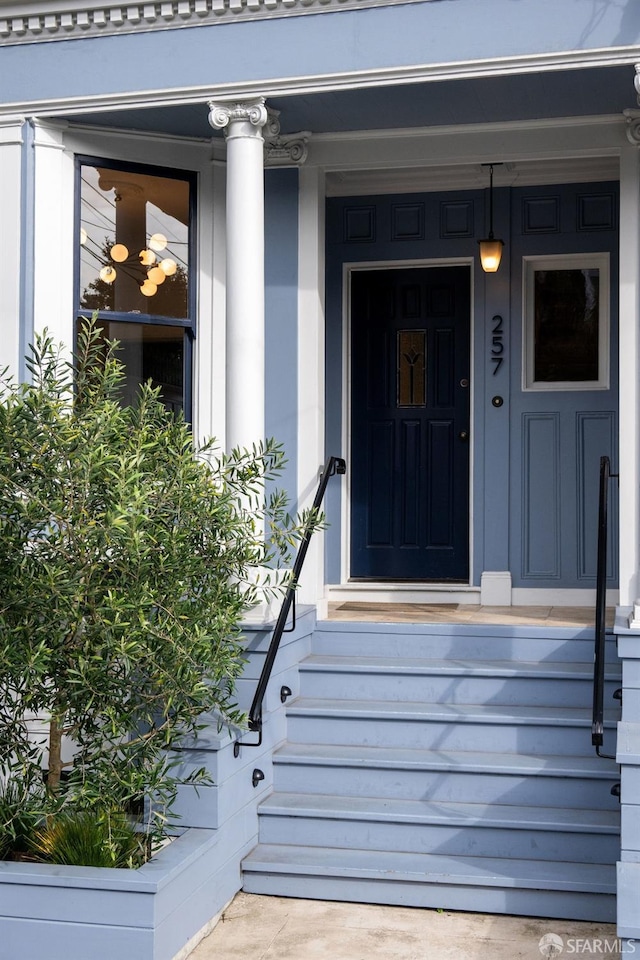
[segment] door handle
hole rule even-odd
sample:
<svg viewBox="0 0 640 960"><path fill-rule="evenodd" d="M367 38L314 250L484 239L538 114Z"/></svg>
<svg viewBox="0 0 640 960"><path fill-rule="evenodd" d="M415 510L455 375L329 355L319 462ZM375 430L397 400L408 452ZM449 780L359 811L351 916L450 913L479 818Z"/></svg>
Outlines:
<svg viewBox="0 0 640 960"><path fill-rule="evenodd" d="M464 431L459 432L459 439L462 441L468 441L469 437L468 431Z"/></svg>

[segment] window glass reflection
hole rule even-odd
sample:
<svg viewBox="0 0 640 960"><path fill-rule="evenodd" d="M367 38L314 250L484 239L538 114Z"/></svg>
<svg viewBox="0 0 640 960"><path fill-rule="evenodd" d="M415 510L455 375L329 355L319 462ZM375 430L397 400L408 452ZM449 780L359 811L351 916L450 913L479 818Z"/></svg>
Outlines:
<svg viewBox="0 0 640 960"><path fill-rule="evenodd" d="M104 339L120 341L116 357L124 364L125 378L121 390L121 401L126 405L134 403L138 395L140 385L150 380L154 387L160 387L162 401L168 409L177 412L183 410L184 384L184 352L185 330L180 327L124 322L100 321Z"/></svg>
<svg viewBox="0 0 640 960"><path fill-rule="evenodd" d="M566 381L570 382L597 381L599 376L599 324L600 270L593 268L566 270L537 270L534 275L534 320L535 324L534 377L536 382Z"/></svg>
<svg viewBox="0 0 640 960"><path fill-rule="evenodd" d="M188 316L188 298L189 182L184 180L83 164L81 169L80 276L80 305L82 309L144 314L184 319Z"/></svg>

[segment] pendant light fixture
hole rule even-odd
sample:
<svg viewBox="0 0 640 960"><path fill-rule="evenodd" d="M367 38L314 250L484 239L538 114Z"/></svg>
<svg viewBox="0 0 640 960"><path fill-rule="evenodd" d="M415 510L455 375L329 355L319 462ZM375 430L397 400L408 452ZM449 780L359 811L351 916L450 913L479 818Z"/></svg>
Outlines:
<svg viewBox="0 0 640 960"><path fill-rule="evenodd" d="M494 238L493 229L493 176L494 164L483 164L483 166L489 166L490 179L489 190L489 233L488 238L479 241L481 266L485 273L496 273L500 264L504 242L500 239Z"/></svg>

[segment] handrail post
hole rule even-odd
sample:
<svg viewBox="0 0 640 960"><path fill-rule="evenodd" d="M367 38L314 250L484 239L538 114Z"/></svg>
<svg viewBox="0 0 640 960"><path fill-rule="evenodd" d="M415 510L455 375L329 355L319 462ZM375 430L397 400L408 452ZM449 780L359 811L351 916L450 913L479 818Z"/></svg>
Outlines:
<svg viewBox="0 0 640 960"><path fill-rule="evenodd" d="M610 470L609 458L603 455L600 460L597 554L597 568L595 626L594 677L593 690L592 745L597 748L603 745L604 726L603 719L604 647L606 600L607 530L608 486Z"/></svg>
<svg viewBox="0 0 640 960"><path fill-rule="evenodd" d="M616 757L601 753L604 737L604 689L605 665L607 556L608 514L608 491L610 478L619 476L610 472L610 462L608 456L601 456L600 463L598 522L595 634L592 728L592 743L599 757L612 759Z"/></svg>

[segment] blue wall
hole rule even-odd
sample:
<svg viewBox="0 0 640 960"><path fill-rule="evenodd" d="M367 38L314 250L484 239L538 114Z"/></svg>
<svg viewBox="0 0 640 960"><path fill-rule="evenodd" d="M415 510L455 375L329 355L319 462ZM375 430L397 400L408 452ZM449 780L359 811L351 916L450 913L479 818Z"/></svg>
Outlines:
<svg viewBox="0 0 640 960"><path fill-rule="evenodd" d="M395 262L433 258L475 257L472 395L473 489L473 584L479 585L481 571L512 571L514 586L533 588L595 588L597 489L600 455L609 455L616 471L618 394L617 375L618 183L598 183L497 189L494 194L494 231L505 240L504 258L497 274L483 274L477 260L477 239L487 231L483 191L329 199L327 206L327 320L326 413L327 449L340 449L345 399L342 394L343 336L343 264L372 261ZM609 252L611 281L610 389L606 390L524 392L522 388L522 257ZM327 512L331 525L327 534L327 583L340 583L340 500L336 491L328 490ZM611 586L617 585L615 495L612 508L609 569ZM492 361L496 318L501 318L502 365L497 369ZM409 215L415 216L414 232L395 229Z"/></svg>
<svg viewBox="0 0 640 960"><path fill-rule="evenodd" d="M288 76L309 76L410 65L435 64L573 50L585 50L632 44L640 39L640 7L637 3L611 4L597 11L588 0L435 0L363 10L251 21L114 36L17 45L4 48L0 60L0 96L5 103L130 91L158 90L201 85L208 86Z"/></svg>
<svg viewBox="0 0 640 960"><path fill-rule="evenodd" d="M298 281L298 169L267 169L265 173L265 267L266 285L265 296L266 436L275 438L283 444L287 460L286 472L279 485L287 491L291 501L295 503L297 487L297 411L298 396L297 363Z"/></svg>
<svg viewBox="0 0 640 960"><path fill-rule="evenodd" d="M617 472L618 362L618 183L600 183L516 188L511 191L511 328L512 332L511 355L511 564L514 586L595 588L599 460L602 455L610 456L613 472ZM606 390L523 392L521 367L523 323L522 310L523 256L602 252L610 254L610 388ZM610 586L617 586L617 487L612 483L609 555Z"/></svg>

